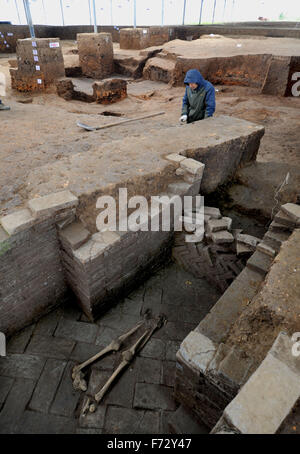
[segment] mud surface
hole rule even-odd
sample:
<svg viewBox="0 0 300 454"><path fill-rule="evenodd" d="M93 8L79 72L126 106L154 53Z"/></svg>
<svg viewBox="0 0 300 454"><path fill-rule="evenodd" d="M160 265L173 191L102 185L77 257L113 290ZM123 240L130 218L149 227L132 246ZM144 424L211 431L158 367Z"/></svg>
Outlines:
<svg viewBox="0 0 300 454"><path fill-rule="evenodd" d="M9 67L8 60L14 56L3 54L0 59L0 71L5 73L7 84L7 95L4 101L11 106L11 111L0 113L1 135L0 158L0 213L5 214L23 205L30 192L30 176L33 172L38 179L39 170L46 164L54 164L67 157L81 153L80 169L85 171L87 180L93 169L85 167L84 152L98 150L101 146L127 137L131 140L156 130L177 125L180 115L184 87L172 88L165 84L148 81L138 81L128 80L128 98L111 106L102 106L93 103L89 104L79 101L66 101L58 97L54 91L43 94L20 94L10 89ZM225 114L248 120L265 126L266 132L261 144L258 156L258 165L267 165L267 175L271 180L274 173L274 187L278 186L286 169L292 169L295 175L294 186L300 173L300 151L299 146L300 98L280 98L260 95L258 90L242 87L217 86L217 106L216 115ZM97 132L87 132L75 126L78 120L93 126L100 126L120 119L102 113L111 111L124 119L164 110L165 115ZM300 46L297 40L268 38L281 55L285 49L298 50L290 46L293 41ZM115 171L115 167L118 162L118 152L112 148L110 159L106 164L105 175ZM65 59L79 57L73 54L74 43L66 42L63 46ZM243 46L249 41L255 53L262 48L261 39L241 39ZM126 175L132 161L139 157L130 155L126 166L118 165L118 174ZM211 40L197 40L211 42L210 46L219 46L222 41L226 49L228 38ZM263 206L264 196L264 182L259 180L258 196ZM248 179L258 174L254 165L252 170L248 170ZM194 42L183 42L185 47L193 50ZM279 167L285 171L276 172ZM140 151L131 151L138 155ZM235 53L240 49L235 46ZM267 190L272 193L273 187ZM166 46L175 45L170 42ZM67 179L64 187L68 187ZM297 192L293 190L293 198Z"/></svg>

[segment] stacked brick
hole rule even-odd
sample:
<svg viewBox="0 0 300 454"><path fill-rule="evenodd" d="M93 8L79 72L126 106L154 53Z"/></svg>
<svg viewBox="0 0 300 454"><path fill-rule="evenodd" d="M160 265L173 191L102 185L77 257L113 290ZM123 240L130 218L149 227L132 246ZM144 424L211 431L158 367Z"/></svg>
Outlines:
<svg viewBox="0 0 300 454"><path fill-rule="evenodd" d="M236 244L247 249L242 253L255 250L244 269L232 283L211 310L195 329L186 337L177 353L177 361L175 391L175 398L191 409L196 418L204 422L208 427L213 428L221 417L225 408L225 419L228 420L227 415L234 415L229 411L234 408L236 417L241 410L240 399L234 399L248 379L250 389L250 376L251 381L258 384L253 371L259 366L253 359L237 348L226 343L232 326L251 302L259 293L265 278L271 267L274 260L282 245L300 225L300 206L290 203L283 205L275 217L263 239L259 240L253 237L239 233L236 236ZM234 422L232 432L252 433ZM214 433L221 433L223 429L228 432L231 427L222 428L227 423L222 422L214 429ZM249 421L249 416L244 410L240 413L245 421ZM269 410L268 406L264 406L266 414ZM253 392L253 397L257 392L257 386ZM288 407L288 411L292 411L292 404ZM265 421L271 419L266 416ZM261 382L261 386L266 385Z"/></svg>
<svg viewBox="0 0 300 454"><path fill-rule="evenodd" d="M96 79L102 79L108 77L114 72L113 49L112 37L110 33L79 33L77 36L79 60L83 75Z"/></svg>
<svg viewBox="0 0 300 454"><path fill-rule="evenodd" d="M11 80L12 88L22 92L30 92L43 90L51 85L57 79L65 76L64 63L59 38L29 38L27 39L18 40L17 49L18 68L10 68Z"/></svg>
<svg viewBox="0 0 300 454"><path fill-rule="evenodd" d="M32 322L62 302L67 293L67 285L65 281L63 268L60 256L56 227L56 223L63 222L67 219L73 218L75 207L78 202L77 198L67 191L38 199L29 200L27 208L0 218L0 295L1 299L0 310L0 331L10 335Z"/></svg>

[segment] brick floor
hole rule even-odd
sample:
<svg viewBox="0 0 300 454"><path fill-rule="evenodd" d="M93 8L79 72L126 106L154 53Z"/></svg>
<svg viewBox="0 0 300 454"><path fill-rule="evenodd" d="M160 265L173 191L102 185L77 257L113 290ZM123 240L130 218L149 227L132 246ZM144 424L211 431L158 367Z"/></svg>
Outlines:
<svg viewBox="0 0 300 454"><path fill-rule="evenodd" d="M176 265L172 263L154 275L145 283L94 323L90 323L74 303L59 308L16 335L7 344L7 357L0 358L0 433L34 433L99 434L103 433L122 434L148 433L153 434L170 433L168 421L179 407L173 398L176 353L182 340L202 319L221 295L204 280L194 278ZM151 339L111 388L98 407L96 412L85 417L79 415L86 396L92 396L106 381L122 359L119 351L99 360L87 370L88 389L86 393L73 390L70 370L74 365L87 359L109 344L113 339L127 331L138 322L147 309L151 309L153 317L163 313L168 321ZM125 343L123 349L133 343L137 337L138 333Z"/></svg>

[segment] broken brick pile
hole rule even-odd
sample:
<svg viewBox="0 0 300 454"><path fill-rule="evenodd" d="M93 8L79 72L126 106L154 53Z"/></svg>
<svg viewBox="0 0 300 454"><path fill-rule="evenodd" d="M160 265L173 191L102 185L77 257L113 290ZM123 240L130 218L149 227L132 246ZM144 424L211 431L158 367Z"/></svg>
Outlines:
<svg viewBox="0 0 300 454"><path fill-rule="evenodd" d="M120 79L109 79L102 82L97 82L93 84L93 96L96 102L97 103L106 104L110 104L125 99L127 96L127 81Z"/></svg>
<svg viewBox="0 0 300 454"><path fill-rule="evenodd" d="M174 259L182 266L196 277L204 277L212 284L222 291L225 291L232 282L240 273L246 265L246 260L255 250L256 246L260 240L250 235L244 235L240 229L232 229L232 219L228 217L222 217L219 208L204 206L204 231L198 242L192 242L186 241L187 234L180 233L176 234L175 245L172 252ZM199 216L201 207L194 207L193 211L185 211L183 218L185 228L190 231L196 229L198 222L198 228L203 221Z"/></svg>
<svg viewBox="0 0 300 454"><path fill-rule="evenodd" d="M17 49L17 54L18 68L10 68L11 82L12 88L22 92L26 92L39 91L43 90L52 84L56 79L64 76L65 74L63 57L60 45L60 40L57 38L27 38L18 40Z"/></svg>

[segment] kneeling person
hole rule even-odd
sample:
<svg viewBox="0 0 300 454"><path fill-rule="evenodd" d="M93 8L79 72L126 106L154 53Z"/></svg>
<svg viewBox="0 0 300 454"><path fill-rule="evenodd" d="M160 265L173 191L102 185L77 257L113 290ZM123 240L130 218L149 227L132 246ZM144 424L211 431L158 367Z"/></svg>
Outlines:
<svg viewBox="0 0 300 454"><path fill-rule="evenodd" d="M179 121L189 123L213 116L215 109L215 90L212 84L208 81L206 81L198 70L192 69L187 72L184 81L186 89L182 105L182 115Z"/></svg>

